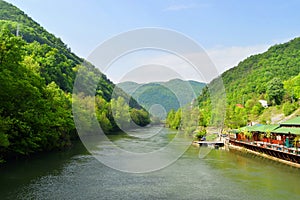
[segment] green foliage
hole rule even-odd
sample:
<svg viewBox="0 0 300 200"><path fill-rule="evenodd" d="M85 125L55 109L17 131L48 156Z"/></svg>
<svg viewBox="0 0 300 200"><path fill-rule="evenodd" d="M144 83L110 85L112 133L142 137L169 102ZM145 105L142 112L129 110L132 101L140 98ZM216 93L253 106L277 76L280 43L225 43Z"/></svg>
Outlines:
<svg viewBox="0 0 300 200"><path fill-rule="evenodd" d="M198 97L200 111L199 109L199 125L205 127L211 124L211 119L212 109L211 100L208 88L207 86L203 88L202 94Z"/></svg>
<svg viewBox="0 0 300 200"><path fill-rule="evenodd" d="M251 121L256 121L257 119L262 113L264 109L260 103L259 103L258 99L251 99L247 100L247 101L245 105L245 108L248 115L248 119ZM236 128L238 128L237 126Z"/></svg>
<svg viewBox="0 0 300 200"><path fill-rule="evenodd" d="M12 68L16 67L22 59L22 57L24 53L24 45L25 43L21 38L17 37L12 37L8 29L3 29L0 33L0 40L1 44L0 49L0 65L5 66L6 66L11 69Z"/></svg>
<svg viewBox="0 0 300 200"><path fill-rule="evenodd" d="M172 109L168 114L166 121L166 122L169 126L170 128L175 129L179 129L182 125L182 116L183 112L182 109L178 109L176 112Z"/></svg>
<svg viewBox="0 0 300 200"><path fill-rule="evenodd" d="M300 136L296 136L293 141L294 146L297 148L299 148L300 138Z"/></svg>
<svg viewBox="0 0 300 200"><path fill-rule="evenodd" d="M298 75L286 81L284 81L284 88L286 91L291 97L292 101L294 101L298 99L300 99L300 72Z"/></svg>
<svg viewBox="0 0 300 200"><path fill-rule="evenodd" d="M55 148L60 148L69 145L70 141L70 134L74 129L74 125L71 116L71 103L65 94L54 82L46 85L43 79L37 74L32 71L23 63L25 43L20 37L14 37L7 29L3 29L0 34L1 58L0 69L0 91L0 101L2 105L0 112L1 126L0 149L1 155L27 155L36 151L51 150Z"/></svg>
<svg viewBox="0 0 300 200"><path fill-rule="evenodd" d="M136 124L140 126L145 126L149 124L150 122L150 117L148 112L143 109L137 110L139 109L133 108L131 109L130 110L130 114L132 121Z"/></svg>
<svg viewBox="0 0 300 200"><path fill-rule="evenodd" d="M194 134L194 138L199 140L205 136L206 136L207 132L206 129L202 128L204 129L202 129L198 131L196 131L198 132Z"/></svg>
<svg viewBox="0 0 300 200"><path fill-rule="evenodd" d="M116 125L112 119L114 119L113 118L110 111L110 103L108 103L105 99L100 96L96 96L95 98L96 114L98 120L102 129L105 133L109 133L114 131L116 127ZM92 105L92 100L91 103Z"/></svg>
<svg viewBox="0 0 300 200"><path fill-rule="evenodd" d="M273 103L273 105L280 105L283 99L284 94L285 92L283 86L283 84L281 80L277 78L275 78L268 82L268 86L266 91L266 95L269 101Z"/></svg>
<svg viewBox="0 0 300 200"><path fill-rule="evenodd" d="M246 130L246 131L243 132L243 133L248 139L252 139L253 135L252 132Z"/></svg>
<svg viewBox="0 0 300 200"><path fill-rule="evenodd" d="M130 120L129 105L125 102L124 98L120 97L116 98L118 99L112 99L111 102L111 107L115 121L120 128L124 130L130 127Z"/></svg>
<svg viewBox="0 0 300 200"><path fill-rule="evenodd" d="M8 22L8 29L15 33L17 32L17 26L19 26L19 35L21 35L26 42L30 43L36 41L41 44L46 44L50 46L58 49L60 53L66 55L68 59L74 60L78 64L83 61L73 53L71 51L67 46L67 45L62 42L61 39L56 37L52 34L48 32L36 22L33 20L22 11L16 7L4 1L0 1L0 15L1 25L5 24L5 22Z"/></svg>
<svg viewBox="0 0 300 200"><path fill-rule="evenodd" d="M181 120L182 116L181 117L182 113L182 110L180 109L179 108L175 114L174 121L173 119L173 124L174 128L178 129L179 128L181 124Z"/></svg>
<svg viewBox="0 0 300 200"><path fill-rule="evenodd" d="M298 107L298 103L285 102L282 107L282 110L285 116L287 116L293 113Z"/></svg>
<svg viewBox="0 0 300 200"><path fill-rule="evenodd" d="M282 105L287 99L285 96L291 97L291 101L297 101L299 92L300 52L300 38L295 38L289 42L273 46L269 50L264 53L252 56L239 63L238 66L228 70L219 77L215 79L204 88L201 95L198 98L200 109L211 114L202 115L205 119L200 121L208 121L208 124L211 124L213 119L209 117L212 116L211 99L218 99L215 97L210 97L209 88L215 88L219 79L222 79L226 92L226 118L225 123L228 127L235 128L245 125L249 119L251 121L260 118L261 122L266 121L270 121L270 116L272 113L268 112L269 116L265 113L265 109L260 106L258 101L266 99L269 100L272 105ZM237 103L245 107L246 109L236 108ZM281 80L285 80L284 87Z"/></svg>
<svg viewBox="0 0 300 200"><path fill-rule="evenodd" d="M71 93L73 89L73 85L78 66L84 64L84 68L90 73L94 73L99 77L98 81L97 94L103 96L108 102L115 85L104 75L99 72L94 66L86 62L82 59L76 56L60 39L55 37L53 34L49 33L20 10L6 2L0 1L0 28L3 30L8 30L15 35L19 26L19 35L21 35L23 40L29 44L26 47L26 55L33 59L38 67L36 69L45 80L47 85L53 81L64 91Z"/></svg>
<svg viewBox="0 0 300 200"><path fill-rule="evenodd" d="M1 132L0 135L0 146L3 147L8 147L9 145L8 135Z"/></svg>
<svg viewBox="0 0 300 200"><path fill-rule="evenodd" d="M228 108L226 113L227 115L225 123L227 127L236 129L237 128L241 127L246 125L248 120L247 112L245 108L241 108L235 105L232 105L234 106Z"/></svg>
<svg viewBox="0 0 300 200"><path fill-rule="evenodd" d="M266 133L266 137L269 138L271 137L271 131L267 130Z"/></svg>
<svg viewBox="0 0 300 200"><path fill-rule="evenodd" d="M170 128L175 129L179 129L179 128L181 124L181 116L182 112L180 108L176 113L172 108L171 110L168 114L166 121L166 122L169 126Z"/></svg>
<svg viewBox="0 0 300 200"><path fill-rule="evenodd" d="M199 108L196 106L191 105L187 105L184 107L179 109L175 112L173 109L169 112L166 120L166 124L171 128L175 129L179 129L183 130L186 134L191 134L195 132L199 126L200 122L200 115Z"/></svg>
<svg viewBox="0 0 300 200"><path fill-rule="evenodd" d="M282 113L282 111L280 107L272 106L274 107L269 107L263 110L265 111L263 112L262 113L258 118L258 122L262 124L270 124L271 122L271 116L274 115L278 115Z"/></svg>
<svg viewBox="0 0 300 200"><path fill-rule="evenodd" d="M0 111L0 162L7 158L22 156L42 151L47 151L63 148L71 144L71 140L77 137L73 120L71 94L73 90L73 85L76 73L80 70L87 76L82 76L82 86L90 87L91 80L96 86L96 91L76 91L74 95L75 103L80 106L74 108L74 112L78 108L83 113L80 117L83 122L83 129L89 131L93 126L97 125L93 119L97 119L105 132L110 132L118 129L111 111L111 96L115 88L114 84L110 81L97 69L92 64L85 62L83 65L83 59L78 58L60 39L49 33L21 11L15 7L3 1L0 1L0 92L0 100L1 104ZM149 115L137 102L121 90L117 88L115 90L117 95L130 102L129 108L133 114L137 124L143 126L149 123ZM125 109L125 105L119 105L117 101L116 105ZM94 95L96 93L96 97L92 98L90 94ZM19 37L15 36L18 30ZM119 113L122 118L124 113ZM94 109L96 112L89 112Z"/></svg>
<svg viewBox="0 0 300 200"><path fill-rule="evenodd" d="M196 106L185 106L182 110L182 128L186 134L191 134L198 128L199 124L199 108Z"/></svg>
<svg viewBox="0 0 300 200"><path fill-rule="evenodd" d="M171 109L168 114L166 120L166 124L169 125L170 128L174 128L171 126L174 120L175 116L175 111L172 109Z"/></svg>

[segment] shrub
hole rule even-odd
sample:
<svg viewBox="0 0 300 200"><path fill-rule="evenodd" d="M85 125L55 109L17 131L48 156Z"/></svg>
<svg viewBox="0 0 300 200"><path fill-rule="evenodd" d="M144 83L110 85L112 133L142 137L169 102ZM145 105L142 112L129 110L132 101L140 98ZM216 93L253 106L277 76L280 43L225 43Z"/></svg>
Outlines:
<svg viewBox="0 0 300 200"><path fill-rule="evenodd" d="M297 108L297 104L295 103L294 103L287 102L283 104L282 110L285 116L287 116L293 113Z"/></svg>

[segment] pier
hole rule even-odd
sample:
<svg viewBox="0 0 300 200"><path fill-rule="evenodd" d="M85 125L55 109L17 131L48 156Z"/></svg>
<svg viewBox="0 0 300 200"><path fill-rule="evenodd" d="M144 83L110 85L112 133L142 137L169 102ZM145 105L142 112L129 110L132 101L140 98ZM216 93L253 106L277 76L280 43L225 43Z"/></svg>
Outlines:
<svg viewBox="0 0 300 200"><path fill-rule="evenodd" d="M224 145L224 142L222 141L198 141L194 142L196 143L200 146L212 146L216 148L225 146Z"/></svg>

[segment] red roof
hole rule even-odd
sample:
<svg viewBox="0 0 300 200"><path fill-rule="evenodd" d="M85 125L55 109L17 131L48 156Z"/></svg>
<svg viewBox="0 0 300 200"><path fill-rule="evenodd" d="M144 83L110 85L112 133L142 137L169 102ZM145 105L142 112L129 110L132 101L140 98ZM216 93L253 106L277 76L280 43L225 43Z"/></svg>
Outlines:
<svg viewBox="0 0 300 200"><path fill-rule="evenodd" d="M245 107L241 104L236 104L236 106L240 108L244 108Z"/></svg>

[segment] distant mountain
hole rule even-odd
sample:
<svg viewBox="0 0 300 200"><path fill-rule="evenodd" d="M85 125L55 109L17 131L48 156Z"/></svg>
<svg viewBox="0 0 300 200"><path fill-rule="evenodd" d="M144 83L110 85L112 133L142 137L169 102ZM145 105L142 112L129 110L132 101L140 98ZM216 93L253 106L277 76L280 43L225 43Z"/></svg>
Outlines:
<svg viewBox="0 0 300 200"><path fill-rule="evenodd" d="M166 114L172 109L176 110L181 107L189 103L198 96L200 95L202 89L205 85L205 83L194 81L186 81L178 79L174 79L167 82L155 82L143 84L139 84L134 82L123 82L116 85L139 102L138 103L143 106L147 109L150 109L152 105L158 104L165 108L165 114L161 112L158 114L160 118L164 118Z"/></svg>

